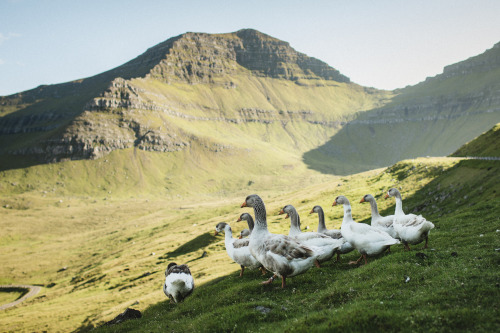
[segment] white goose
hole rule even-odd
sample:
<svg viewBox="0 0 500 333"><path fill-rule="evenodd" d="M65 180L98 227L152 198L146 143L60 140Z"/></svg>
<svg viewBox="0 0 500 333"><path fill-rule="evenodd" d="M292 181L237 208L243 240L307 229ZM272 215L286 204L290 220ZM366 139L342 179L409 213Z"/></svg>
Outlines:
<svg viewBox="0 0 500 333"><path fill-rule="evenodd" d="M337 229L327 229L325 223L324 212L321 206L317 205L310 211L310 214L317 213L319 218L318 225L318 232L326 235L334 239L342 240L342 244L339 250L337 250L337 256L336 261L339 262L340 260L340 254L345 254L350 252L355 248L342 237L341 230Z"/></svg>
<svg viewBox="0 0 500 333"><path fill-rule="evenodd" d="M419 244L425 239L424 249L428 247L428 235L430 230L434 228L434 224L420 215L410 214L405 214L402 207L402 198L400 192L395 188L391 188L386 195L385 198L391 197L395 197L396 203L393 226L396 233L397 233L398 237L403 243L406 250L410 250L409 244Z"/></svg>
<svg viewBox="0 0 500 333"><path fill-rule="evenodd" d="M254 207L255 225L250 237L250 251L255 257L266 269L274 273L273 277L262 283L267 284L272 282L276 276L281 277L282 281L282 288L286 287L286 278L295 276L304 273L316 263L319 253L315 253L313 250L289 237L284 235L269 233L267 226L267 216L265 206L261 198L257 195L249 195L240 207Z"/></svg>
<svg viewBox="0 0 500 333"><path fill-rule="evenodd" d="M386 250L391 245L400 243L400 241L391 237L386 233L372 226L362 223L356 223L352 218L351 207L348 199L344 196L338 196L332 205L342 204L344 209L344 217L341 227L341 231L344 238L350 243L360 252L361 256L356 262L350 262L350 264L358 264L363 257L367 265L367 256L374 256L379 254Z"/></svg>
<svg viewBox="0 0 500 333"><path fill-rule="evenodd" d="M290 217L290 227L289 236L307 246L311 247L312 249L319 248L323 252L317 259L320 264L332 258L342 245L343 240L339 239L334 239L331 237L318 232L307 232L303 233L300 228L300 217L295 208L291 205L287 205L278 213L281 215L287 213L286 218Z"/></svg>
<svg viewBox="0 0 500 333"><path fill-rule="evenodd" d="M247 213L242 213L244 214L241 214L237 221L238 222L243 221L241 220L246 220L248 225L248 229L243 229L240 233L239 239L240 238L251 236L250 235L254 227L254 221L251 215Z"/></svg>
<svg viewBox="0 0 500 333"><path fill-rule="evenodd" d="M187 265L178 265L172 261L168 266L165 272L165 282L163 286L163 290L165 294L170 300L171 303L177 303L181 302L193 292L194 288L194 281L190 271Z"/></svg>
<svg viewBox="0 0 500 333"><path fill-rule="evenodd" d="M232 236L232 230L229 224L222 222L216 225L215 235L216 235L224 230L225 236L225 245L227 253L231 259L240 265L241 269L240 273L240 277L242 277L246 266L250 269L260 268L262 266L258 260L250 253L249 246L249 239L234 239Z"/></svg>
<svg viewBox="0 0 500 333"><path fill-rule="evenodd" d="M375 227L387 233L394 238L398 238L396 231L394 229L393 223L394 219L394 215L385 216L381 216L379 213L377 204L375 198L371 194L367 194L361 199L360 203L369 202L371 206L371 226Z"/></svg>

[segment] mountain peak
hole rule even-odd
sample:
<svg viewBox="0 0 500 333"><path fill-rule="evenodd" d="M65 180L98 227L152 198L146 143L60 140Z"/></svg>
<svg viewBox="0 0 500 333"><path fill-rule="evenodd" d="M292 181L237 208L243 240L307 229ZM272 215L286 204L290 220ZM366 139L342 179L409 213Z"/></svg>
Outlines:
<svg viewBox="0 0 500 333"><path fill-rule="evenodd" d="M191 83L207 83L215 77L234 73L237 64L259 75L291 80L296 80L302 78L317 78L342 82L350 82L349 78L320 60L310 57L293 49L288 43L275 38L253 29L242 29L233 33L215 34L189 32L168 40L150 49L138 58L146 57L146 53L157 56L161 52L165 55L150 72L150 76L166 82L179 81L187 81Z"/></svg>

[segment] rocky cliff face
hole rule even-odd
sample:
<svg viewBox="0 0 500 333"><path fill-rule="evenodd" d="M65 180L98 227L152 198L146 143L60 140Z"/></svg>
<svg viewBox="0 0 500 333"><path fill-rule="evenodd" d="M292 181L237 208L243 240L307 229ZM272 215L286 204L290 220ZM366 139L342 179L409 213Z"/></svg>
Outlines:
<svg viewBox="0 0 500 333"><path fill-rule="evenodd" d="M175 80L186 81L192 83L208 83L213 82L213 78L233 74L237 71L236 64L245 68L259 75L290 80L295 80L301 78L319 78L341 82L350 82L349 78L341 74L336 70L325 63L296 51L287 43L250 29L245 29L232 34L213 35L198 33L187 33L181 38L175 41L165 58L151 71L150 76L156 79L168 82Z"/></svg>
<svg viewBox="0 0 500 333"><path fill-rule="evenodd" d="M454 64L445 67L442 75L439 75L440 79L445 79L450 78L456 76L462 76L467 75L473 73L484 73L488 71L497 69L500 65L500 41L491 49L482 54Z"/></svg>

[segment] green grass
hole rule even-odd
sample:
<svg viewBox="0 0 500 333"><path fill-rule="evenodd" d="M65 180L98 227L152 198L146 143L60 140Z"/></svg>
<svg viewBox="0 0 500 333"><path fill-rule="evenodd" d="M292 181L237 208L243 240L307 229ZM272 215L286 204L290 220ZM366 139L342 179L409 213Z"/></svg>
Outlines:
<svg viewBox="0 0 500 333"><path fill-rule="evenodd" d="M170 330L192 332L231 331L297 331L301 332L341 330L350 331L413 331L417 332L470 331L497 331L500 327L498 300L500 295L498 273L499 255L496 248L500 239L500 222L497 215L500 210L498 202L499 167L497 162L462 161L450 168L420 162L416 164L408 162L398 164L383 173L368 179L372 186L363 190L374 191L386 175L393 177L405 188L414 176L421 177L425 169L432 181L409 196L403 197L406 211L419 210L437 226L430 234L430 248L422 251L422 244L414 246L411 252L404 251L402 247L392 247L392 253L370 261L367 266L355 267L346 264L347 260L355 258L356 254L345 255L341 264L327 263L320 269L314 268L305 274L289 279L288 287L282 291L277 282L274 286L263 286L258 283L264 279L256 272L247 272L241 280L235 272L199 287L183 304L173 305L166 300L146 309L142 319L130 321L117 326L100 328L98 332L143 331L159 332ZM348 193L354 203L359 189L352 187L334 191L338 193ZM334 195L329 193L316 199L333 201ZM266 315L258 311L259 306L270 309ZM384 215L390 213L394 207L383 208ZM415 165L420 165L422 172L411 171ZM353 211L360 210L359 206L353 203ZM468 179L461 176L465 173L471 175ZM329 211L336 209L324 207Z"/></svg>
<svg viewBox="0 0 500 333"><path fill-rule="evenodd" d="M1 288L0 291L0 305L1 305L13 302L23 296L26 292L26 290L17 288Z"/></svg>
<svg viewBox="0 0 500 333"><path fill-rule="evenodd" d="M493 128L471 141L464 145L454 153L450 156L462 156L485 157L500 157L500 123L494 126Z"/></svg>
<svg viewBox="0 0 500 333"><path fill-rule="evenodd" d="M497 294L495 266L498 262L495 244L499 238L498 203L498 163L493 161L462 161L452 158L425 158L400 162L388 169L381 169L346 177L311 176L311 172L254 176L254 183L215 196L203 182L203 172L193 173L192 188L180 197L165 195L160 184L145 186L152 192L140 191L135 194L123 184L122 195L88 191L83 186L81 195L72 194L66 187L57 186L55 191L39 192L43 188L28 189L19 177L15 186L4 181L6 194L0 203L0 221L4 231L0 238L1 284L43 284L40 294L15 308L0 313L0 327L4 330L27 331L84 329L100 325L130 307L144 311L143 319L126 323L107 330L163 331L175 324L175 330L222 331L237 329L250 331L275 329L304 331L313 325L319 329L338 328L349 330L366 330L373 324L380 330L399 330L408 327L417 330L444 330L448 327L496 328L498 324L492 316L499 311L491 299ZM402 187L405 212L417 210L436 224L430 239L431 250L425 250L426 260L415 257L421 245L406 253L396 246L391 255L371 260L368 266L355 268L345 263L358 257L355 252L345 256L340 264L328 263L320 270L316 269L290 280L288 289L260 286L262 278L257 271L246 271L243 279L237 278L239 268L225 253L223 237L212 237L217 222L230 222L236 234L247 225L234 223L244 209L239 208L247 194L258 192L264 199L268 209L269 225L272 232L288 233L289 221L276 214L286 204L293 204L301 215L304 228L317 229L317 216L307 214L315 204L324 206L328 228L340 227L343 210L330 205L337 195L344 194L352 201L354 220L368 222L370 214L369 206L358 202L364 194L371 193L378 198L381 213L388 214L394 210L394 202L379 198L391 186ZM178 307L171 306L161 290L164 270L170 261L189 263L197 285L195 293ZM37 167L39 177L63 174L88 163L104 167L104 160L92 161L75 161ZM144 153L142 164L149 158L154 165L160 162L153 153ZM121 153L110 157L108 163L134 156ZM266 316L254 310L259 305L272 309ZM464 312L471 312L466 324L457 317ZM33 183L30 174L34 170L26 170L24 176ZM109 177L105 168L100 172L104 181ZM224 170L213 183L223 182ZM109 183L116 187L119 180L109 179ZM477 222L476 213L481 211L481 223ZM404 276L410 276L410 282L404 284ZM93 187L100 183L88 178ZM22 192L10 188L22 187Z"/></svg>

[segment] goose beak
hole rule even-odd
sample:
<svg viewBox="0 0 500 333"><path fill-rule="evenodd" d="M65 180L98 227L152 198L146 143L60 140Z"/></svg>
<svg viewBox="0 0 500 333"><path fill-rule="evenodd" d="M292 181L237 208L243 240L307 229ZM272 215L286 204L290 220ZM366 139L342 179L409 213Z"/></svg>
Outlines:
<svg viewBox="0 0 500 333"><path fill-rule="evenodd" d="M214 236L217 236L218 234L218 232L216 230L214 233Z"/></svg>
<svg viewBox="0 0 500 333"><path fill-rule="evenodd" d="M289 214L288 213L285 217L285 218L289 218Z"/></svg>
<svg viewBox="0 0 500 333"><path fill-rule="evenodd" d="M241 239L243 238L241 234L240 235L238 238Z"/></svg>
<svg viewBox="0 0 500 333"><path fill-rule="evenodd" d="M242 220L241 217L239 218L238 219L236 222L240 222Z"/></svg>
<svg viewBox="0 0 500 333"><path fill-rule="evenodd" d="M336 206L337 204L337 202L335 200L332 205L332 206Z"/></svg>
<svg viewBox="0 0 500 333"><path fill-rule="evenodd" d="M279 215L285 214L284 210L282 208L278 214Z"/></svg>
<svg viewBox="0 0 500 333"><path fill-rule="evenodd" d="M312 209L309 214L313 214L314 212Z"/></svg>
<svg viewBox="0 0 500 333"><path fill-rule="evenodd" d="M387 199L389 196L389 194L386 194L384 197L384 199Z"/></svg>
<svg viewBox="0 0 500 333"><path fill-rule="evenodd" d="M365 201L364 196L360 201L360 203L366 202Z"/></svg>
<svg viewBox="0 0 500 333"><path fill-rule="evenodd" d="M241 206L241 208L246 207L248 207L245 201Z"/></svg>

